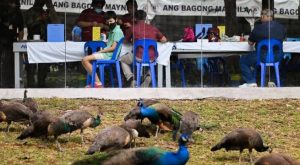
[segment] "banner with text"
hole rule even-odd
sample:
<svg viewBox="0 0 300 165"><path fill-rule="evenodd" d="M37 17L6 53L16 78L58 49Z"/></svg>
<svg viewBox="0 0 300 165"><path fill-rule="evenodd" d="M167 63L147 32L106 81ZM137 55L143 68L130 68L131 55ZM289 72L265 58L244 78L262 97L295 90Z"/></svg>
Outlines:
<svg viewBox="0 0 300 165"><path fill-rule="evenodd" d="M139 8L145 10L152 19L156 15L167 15L190 16L225 16L224 0L159 0L137 0ZM90 8L92 0L52 0L53 4L57 12L79 13L85 9ZM236 10L238 17L260 17L261 6L262 0L236 0L237 6ZM297 18L299 1L297 0L275 0L275 16L279 18ZM125 14L127 12L125 4L127 0L106 0L106 4L104 8L105 11L114 10L119 15ZM35 0L20 0L21 4L21 9L25 10L31 8Z"/></svg>

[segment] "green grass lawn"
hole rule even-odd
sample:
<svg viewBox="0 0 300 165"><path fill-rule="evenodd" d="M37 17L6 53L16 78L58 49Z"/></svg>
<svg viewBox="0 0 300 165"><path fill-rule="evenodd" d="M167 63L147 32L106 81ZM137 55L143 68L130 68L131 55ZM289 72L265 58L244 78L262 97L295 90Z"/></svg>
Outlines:
<svg viewBox="0 0 300 165"><path fill-rule="evenodd" d="M181 101L173 101L163 100L163 102L181 112L190 111L197 112L201 117L201 125L204 131L194 133L195 144L189 145L190 159L187 164L189 165L232 164L238 164L239 152L235 151L227 152L223 149L214 153L209 149L220 140L225 134L238 127L247 127L254 128L261 133L265 143L269 145L273 148L273 152L285 153L296 159L300 159L300 100L256 100L252 101L238 100L212 99L203 99L205 100ZM95 135L102 129L108 126L121 124L124 116L136 103L135 101L109 101L90 99L37 99L41 110L48 110L56 115L60 115L66 110L71 110L80 109L88 111L95 115L100 111L104 113L102 120L102 125L94 129L89 128L84 131L86 143L82 146L81 144L79 131L72 133L70 140L66 134L58 137L64 152L58 152L52 138L49 140L33 139L29 138L23 142L15 139L26 126L16 123L12 124L10 133L4 133L6 123L0 123L0 164L45 164L58 165L71 164L77 161L77 164L97 164L107 157L106 153L98 153L92 156L85 155L85 153L92 142ZM171 133L160 134L156 140L154 137L148 138L141 138L137 140L137 146L158 146L167 150L171 150L175 151L177 148L177 143L171 140ZM243 164L248 164L249 158L248 153L245 149L243 156ZM253 155L255 159L268 153L259 153L254 150Z"/></svg>

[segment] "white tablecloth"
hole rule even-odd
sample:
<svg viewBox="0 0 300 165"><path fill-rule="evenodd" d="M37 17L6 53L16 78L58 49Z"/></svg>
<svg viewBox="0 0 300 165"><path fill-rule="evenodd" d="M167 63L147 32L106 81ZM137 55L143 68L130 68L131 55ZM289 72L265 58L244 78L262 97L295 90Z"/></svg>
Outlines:
<svg viewBox="0 0 300 165"><path fill-rule="evenodd" d="M68 42L28 42L27 45L27 50L29 63L49 63L64 62L68 62L81 61L84 56L84 42L70 42L66 41Z"/></svg>
<svg viewBox="0 0 300 165"><path fill-rule="evenodd" d="M81 61L84 56L84 42L74 42L69 41L65 42L28 42L27 45L27 50L29 63L49 63L64 62L68 62ZM163 65L168 65L172 50L173 44L174 43L158 43L158 48L159 56L157 60L157 63ZM123 44L122 47L121 54L119 55L123 55L132 50L132 46L127 44Z"/></svg>
<svg viewBox="0 0 300 165"><path fill-rule="evenodd" d="M249 42L208 42L202 41L204 42L197 41L199 42L175 42L174 45L175 45L177 50L196 50L206 52L246 52L254 50L252 49L254 48L247 43ZM295 53L299 53L300 49L300 42L290 42L286 41L284 42L283 43L283 50L284 52Z"/></svg>

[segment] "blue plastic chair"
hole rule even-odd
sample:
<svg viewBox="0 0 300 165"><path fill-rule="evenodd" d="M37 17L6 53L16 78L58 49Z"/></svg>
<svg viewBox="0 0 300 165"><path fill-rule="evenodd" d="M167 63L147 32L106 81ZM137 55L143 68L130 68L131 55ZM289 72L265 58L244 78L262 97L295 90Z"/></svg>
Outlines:
<svg viewBox="0 0 300 165"><path fill-rule="evenodd" d="M134 43L134 50L133 48L135 63L137 71L137 87L140 87L141 83L142 69L142 67L150 67L152 83L152 87L157 87L156 75L155 68L156 64L157 66L156 58L157 60L158 55L157 48L157 43L155 40L151 39L139 39L141 40L136 40ZM140 61L136 60L136 52L138 47L142 47L143 49L142 60ZM149 51L150 47L154 47L155 53L155 60L153 61L150 60L150 58Z"/></svg>
<svg viewBox="0 0 300 165"><path fill-rule="evenodd" d="M117 44L117 45L110 60L97 60L93 61L92 76L92 87L94 87L95 82L95 78L97 66L99 67L100 77L101 83L102 81L102 86L104 87L105 78L104 73L106 67L109 67L110 71L110 75L112 86L113 88L114 86L113 67L114 65L116 68L116 70L118 82L118 87L121 88L122 88L122 82L121 75L120 62L118 59L120 52L121 48L124 38L121 38Z"/></svg>
<svg viewBox="0 0 300 165"><path fill-rule="evenodd" d="M84 49L85 55L88 55L88 53L93 53L97 51L106 47L106 43L102 41L89 41L84 44ZM87 78L86 85L92 84L91 83L92 77L88 72L87 77ZM91 52L88 51L90 50Z"/></svg>
<svg viewBox="0 0 300 165"><path fill-rule="evenodd" d="M283 48L282 43L280 40L274 39L266 39L259 42L256 51L260 66L261 66L261 87L264 87L265 83L265 79L266 69L267 66L272 66L275 68L275 72L276 76L277 87L280 87L280 82L279 65L281 60L283 56Z"/></svg>

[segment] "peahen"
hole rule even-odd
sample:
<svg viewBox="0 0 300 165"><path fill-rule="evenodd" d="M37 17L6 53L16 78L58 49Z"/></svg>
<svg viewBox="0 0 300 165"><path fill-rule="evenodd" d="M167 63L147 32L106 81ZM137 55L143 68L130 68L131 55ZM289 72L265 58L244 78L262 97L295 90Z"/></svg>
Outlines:
<svg viewBox="0 0 300 165"><path fill-rule="evenodd" d="M256 165L300 165L300 162L295 160L288 156L283 154L277 153L274 153L270 154L263 156L256 161L255 164Z"/></svg>
<svg viewBox="0 0 300 165"><path fill-rule="evenodd" d="M138 106L133 109L126 115L124 119L125 121L129 119L139 119L143 120L144 118L148 118L153 125L154 123L157 127L156 134L155 136L157 137L158 131L159 128L163 130L169 130L169 131L173 130L177 130L179 127L182 114L174 110L166 105L162 103L158 103L150 105L146 107L142 105L141 107Z"/></svg>
<svg viewBox="0 0 300 165"><path fill-rule="evenodd" d="M90 127L94 128L100 125L101 123L101 119L99 115L96 116L96 118L88 112L86 111L73 110L75 111L68 111L63 115L60 118L65 120L70 126L70 133L78 129L80 129L81 138L81 142L84 143L83 132L84 129L88 127Z"/></svg>
<svg viewBox="0 0 300 165"><path fill-rule="evenodd" d="M189 159L189 152L187 146L186 148L186 144L188 141L188 136L184 134L180 136L179 141L179 148L177 152L165 151L159 148L153 147L145 148L147 147L122 150L104 162L103 165L140 165L144 164L151 165L185 165Z"/></svg>
<svg viewBox="0 0 300 165"><path fill-rule="evenodd" d="M40 137L47 138L48 134L48 128L49 124L53 122L55 119L49 112L45 111L39 111L33 115L31 119L31 125L25 129L17 139L23 140L29 137Z"/></svg>
<svg viewBox="0 0 300 165"><path fill-rule="evenodd" d="M180 126L178 131L182 134L186 134L188 135L190 139L188 140L193 141L192 136L193 132L201 129L200 126L200 118L198 114L194 112L190 111L188 111L183 114L183 115L180 122ZM173 140L177 139L176 138L177 133L176 129L173 133Z"/></svg>
<svg viewBox="0 0 300 165"><path fill-rule="evenodd" d="M148 129L147 126L143 125L140 120L132 119L128 119L130 120L125 121L122 125L126 126L132 129L134 129L138 132L138 136L141 137L151 138L150 137L150 133L146 130Z"/></svg>
<svg viewBox="0 0 300 165"><path fill-rule="evenodd" d="M25 106L26 106L31 110L34 112L37 112L38 108L38 105L36 101L31 98L28 98L27 96L27 92L28 92L25 88L24 92L24 96L22 102Z"/></svg>
<svg viewBox="0 0 300 165"><path fill-rule="evenodd" d="M24 94L23 99L14 99L10 100L11 103L15 102L20 103L24 105L30 109L33 113L37 112L38 108L38 104L34 99L30 98L27 97L27 94L28 92L26 88L24 91Z"/></svg>
<svg viewBox="0 0 300 165"><path fill-rule="evenodd" d="M240 151L239 162L241 162L241 155L244 149L248 149L249 151L250 162L252 162L252 149L254 149L259 152L263 152L269 150L269 152L273 151L269 147L264 145L261 137L259 133L253 129L247 128L239 128L235 130L226 135L220 142L213 147L212 146L211 151L216 151L222 148L226 148L226 151L231 150L238 150Z"/></svg>
<svg viewBox="0 0 300 165"><path fill-rule="evenodd" d="M60 152L61 151L62 151L61 147L57 139L58 136L65 133L70 132L70 125L63 119L55 117L52 116L49 112L45 111L39 111L33 115L31 123L33 123L26 129L25 129L17 139L23 140L29 137L37 137L48 138L48 136L54 136L55 141Z"/></svg>
<svg viewBox="0 0 300 165"><path fill-rule="evenodd" d="M137 105L137 106L142 107L142 106L147 107L151 105L159 103L160 102L154 99L139 99Z"/></svg>
<svg viewBox="0 0 300 165"><path fill-rule="evenodd" d="M2 101L0 101L0 112L4 113L6 117L5 122L7 122L7 125L6 132L9 132L9 128L12 122L20 122L29 123L30 121L31 116L32 118L33 113L29 108L20 103L14 102L9 102L5 104L2 103Z"/></svg>
<svg viewBox="0 0 300 165"><path fill-rule="evenodd" d="M86 154L93 154L96 152L111 151L121 149L129 145L131 145L131 143L137 136L138 138L138 132L134 129L132 129L126 126L122 125L123 126L114 126L106 128L100 131L96 136L93 143L89 148Z"/></svg>

